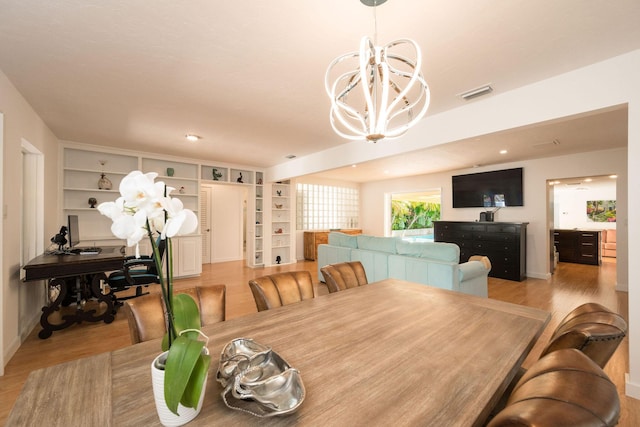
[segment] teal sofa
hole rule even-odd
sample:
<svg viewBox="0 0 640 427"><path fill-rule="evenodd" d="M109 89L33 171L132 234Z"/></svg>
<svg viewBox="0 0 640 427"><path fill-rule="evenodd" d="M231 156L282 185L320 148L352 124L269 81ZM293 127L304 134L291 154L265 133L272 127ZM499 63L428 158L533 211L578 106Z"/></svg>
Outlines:
<svg viewBox="0 0 640 427"><path fill-rule="evenodd" d="M318 279L324 281L319 269L325 265L350 261L359 261L363 264L369 283L389 278L400 279L483 297L488 297L488 270L482 262L474 260L459 264L460 252L459 246L451 243L419 242L407 242L395 237L381 237L366 235L349 235L337 232L329 232L327 244L318 245Z"/></svg>

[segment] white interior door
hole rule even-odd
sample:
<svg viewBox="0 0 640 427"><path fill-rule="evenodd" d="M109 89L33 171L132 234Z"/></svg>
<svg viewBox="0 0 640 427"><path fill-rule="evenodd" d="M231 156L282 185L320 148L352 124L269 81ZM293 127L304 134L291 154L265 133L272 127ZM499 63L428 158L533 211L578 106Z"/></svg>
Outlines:
<svg viewBox="0 0 640 427"><path fill-rule="evenodd" d="M202 186L200 192L200 210L199 215L200 227L202 238L202 264L207 264L211 263L211 225L210 208L212 205L213 187L209 186Z"/></svg>
<svg viewBox="0 0 640 427"><path fill-rule="evenodd" d="M210 244L211 258L211 263L241 260L244 258L243 244L244 225L244 219L243 208L246 192L246 188L240 186L226 185L216 185L211 187L212 195L209 207L209 216L211 220L211 240Z"/></svg>

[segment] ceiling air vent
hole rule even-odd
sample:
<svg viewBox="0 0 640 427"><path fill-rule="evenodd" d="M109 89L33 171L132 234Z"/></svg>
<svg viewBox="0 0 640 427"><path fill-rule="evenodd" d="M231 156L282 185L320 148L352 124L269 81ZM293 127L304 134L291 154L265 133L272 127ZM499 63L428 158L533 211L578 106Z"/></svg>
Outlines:
<svg viewBox="0 0 640 427"><path fill-rule="evenodd" d="M558 146L560 145L560 141L557 139L555 139L551 141L547 141L533 144L532 147L535 148L548 148L554 146Z"/></svg>
<svg viewBox="0 0 640 427"><path fill-rule="evenodd" d="M462 99L467 100L467 101L487 94L492 92L493 90L492 86L488 84L483 86L470 90L459 95Z"/></svg>
<svg viewBox="0 0 640 427"><path fill-rule="evenodd" d="M284 156L288 159L293 159L297 157L296 155L291 154L286 156Z"/></svg>

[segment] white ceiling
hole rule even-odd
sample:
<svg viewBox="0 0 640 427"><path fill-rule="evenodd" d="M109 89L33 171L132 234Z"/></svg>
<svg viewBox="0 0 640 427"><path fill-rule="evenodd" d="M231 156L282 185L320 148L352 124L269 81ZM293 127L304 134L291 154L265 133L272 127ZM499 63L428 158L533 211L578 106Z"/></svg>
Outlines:
<svg viewBox="0 0 640 427"><path fill-rule="evenodd" d="M374 35L374 10L355 0L281 0L277 2L201 0L180 1L172 0L0 0L0 68L59 139L267 168L286 161L285 155L304 156L345 143L332 130L328 120L329 102L324 90L324 73L329 63L337 56L357 49L361 35ZM424 58L423 73L430 86L433 99L427 116L465 104L458 94L490 82L496 94L640 48L640 0L597 1L593 0L450 0L390 0L376 8L378 41L382 43L410 36L421 46ZM359 181L383 178L380 171L388 170L391 177L429 172L424 165L435 165L442 170L514 160L615 147L626 145L626 108L477 138L352 168L327 172L324 176ZM184 141L186 132L203 136L197 144ZM499 148L509 149L509 154L499 157Z"/></svg>

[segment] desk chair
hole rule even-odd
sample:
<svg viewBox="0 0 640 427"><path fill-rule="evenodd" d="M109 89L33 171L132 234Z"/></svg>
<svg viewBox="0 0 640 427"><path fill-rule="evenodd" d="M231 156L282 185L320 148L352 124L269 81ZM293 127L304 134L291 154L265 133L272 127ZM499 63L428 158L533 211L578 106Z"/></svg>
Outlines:
<svg viewBox="0 0 640 427"><path fill-rule="evenodd" d="M321 272L330 293L336 292L350 288L368 284L365 270L360 261L353 261L326 265L321 268Z"/></svg>
<svg viewBox="0 0 640 427"><path fill-rule="evenodd" d="M305 300L315 298L315 291L310 272L306 271L294 271L278 273L257 278L249 281L249 285L251 289L258 311L262 311Z"/></svg>
<svg viewBox="0 0 640 427"><path fill-rule="evenodd" d="M161 293L152 293L132 300L125 301L123 306L128 322L132 344L164 337L167 330L163 300ZM184 293L189 294L198 305L201 323L204 326L224 321L226 317L226 287L223 283L215 285L199 286L193 288L174 290L175 294Z"/></svg>
<svg viewBox="0 0 640 427"><path fill-rule="evenodd" d="M134 295L122 297L116 297L116 304L121 305L121 301L139 297L143 295L149 294L149 292L143 292L143 287L147 288L151 284L159 284L159 277L153 257L145 255L138 258L131 256L125 258L122 270L112 272L107 278L107 282L112 292L115 293L122 292L134 287L136 291ZM162 260L164 256L166 241L158 239L158 248Z"/></svg>
<svg viewBox="0 0 640 427"><path fill-rule="evenodd" d="M517 383L504 408L488 423L488 427L527 426L535 427L576 426L617 426L620 414L620 403L616 387L603 370L585 354L575 349L562 349L548 354L536 362Z"/></svg>

